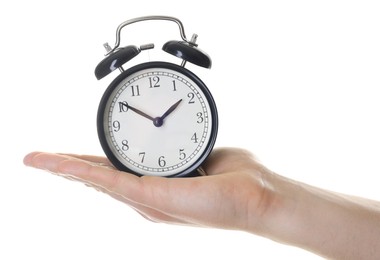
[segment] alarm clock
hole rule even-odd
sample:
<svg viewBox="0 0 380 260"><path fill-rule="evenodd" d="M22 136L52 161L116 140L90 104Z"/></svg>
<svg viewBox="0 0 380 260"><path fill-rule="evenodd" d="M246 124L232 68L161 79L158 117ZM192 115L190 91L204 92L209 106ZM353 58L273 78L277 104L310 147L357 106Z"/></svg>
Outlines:
<svg viewBox="0 0 380 260"><path fill-rule="evenodd" d="M185 67L187 62L206 68L211 68L211 59L206 53L199 49L196 43L197 36L195 33L190 40L186 38L182 22L176 18L167 16L147 16L128 20L119 25L116 32L116 43L112 49L108 43L104 44L107 51L106 57L98 64L95 70L96 79L101 79L115 70L119 69L121 73L109 85L100 101L97 117L97 130L100 143L106 155L110 161L117 169L140 176L182 177L202 175L201 165L213 149L217 137L218 125L218 116L216 104L206 84L196 75ZM154 44L147 44L139 46L131 45L120 47L120 31L127 25L148 20L162 20L174 22L179 26L181 40L171 40L163 45L162 50L181 59L180 65L163 61L151 61L133 66L126 69L122 66L143 51L154 48Z"/></svg>

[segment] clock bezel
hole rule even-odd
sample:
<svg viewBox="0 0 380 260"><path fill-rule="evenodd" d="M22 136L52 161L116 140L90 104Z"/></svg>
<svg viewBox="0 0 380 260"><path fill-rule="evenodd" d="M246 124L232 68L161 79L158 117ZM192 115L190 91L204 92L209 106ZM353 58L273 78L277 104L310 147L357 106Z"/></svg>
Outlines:
<svg viewBox="0 0 380 260"><path fill-rule="evenodd" d="M106 130L104 126L105 111L109 99L117 86L127 77L132 74L145 69L162 68L172 70L182 74L189 78L198 86L200 91L202 91L210 107L211 119L211 133L208 142L205 144L206 148L198 159L183 171L172 175L164 176L165 177L173 177L196 176L196 171L201 165L211 152L215 144L218 130L218 116L216 104L210 91L202 80L192 72L185 68L175 64L166 62L154 61L156 62L148 62L136 65L126 70L116 77L110 84L103 95L99 105L97 117L97 129L99 140L104 152L113 165L119 170L132 173L138 176L142 176L144 175L129 168L119 160L110 147L112 144L107 143Z"/></svg>

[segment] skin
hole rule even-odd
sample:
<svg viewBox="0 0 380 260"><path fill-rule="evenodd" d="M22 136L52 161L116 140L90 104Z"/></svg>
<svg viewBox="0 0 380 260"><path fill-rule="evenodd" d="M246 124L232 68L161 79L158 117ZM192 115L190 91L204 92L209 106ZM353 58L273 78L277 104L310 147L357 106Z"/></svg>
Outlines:
<svg viewBox="0 0 380 260"><path fill-rule="evenodd" d="M208 176L192 178L167 178L146 176L140 177L116 170L105 158L96 156L34 152L27 155L24 159L25 165L45 170L69 179L82 182L119 200L133 208L143 216L151 221L185 225L241 230L266 237L279 242L300 247L327 258L340 259L380 259L380 202L357 198L324 190L285 178L271 171L259 163L257 159L248 151L235 148L220 148L214 150L202 167Z"/></svg>

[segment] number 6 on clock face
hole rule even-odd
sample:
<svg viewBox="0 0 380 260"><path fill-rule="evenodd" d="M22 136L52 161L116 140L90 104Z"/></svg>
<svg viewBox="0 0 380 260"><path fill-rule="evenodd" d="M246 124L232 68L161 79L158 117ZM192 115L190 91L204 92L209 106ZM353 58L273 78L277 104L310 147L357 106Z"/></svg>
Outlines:
<svg viewBox="0 0 380 260"><path fill-rule="evenodd" d="M131 68L123 72L113 81L104 94L99 106L97 123L100 142L106 154L112 163L119 169L139 175L164 176L183 176L188 175L195 171L210 153L214 145L217 134L218 120L216 106L211 94L204 83L194 74L181 66L164 62L148 62Z"/></svg>

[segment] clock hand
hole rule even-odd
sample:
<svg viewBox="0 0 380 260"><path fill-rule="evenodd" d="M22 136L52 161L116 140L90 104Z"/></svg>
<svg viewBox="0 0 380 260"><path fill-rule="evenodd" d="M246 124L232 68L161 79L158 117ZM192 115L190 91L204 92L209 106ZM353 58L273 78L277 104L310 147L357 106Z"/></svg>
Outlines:
<svg viewBox="0 0 380 260"><path fill-rule="evenodd" d="M156 120L152 117L148 115L140 110L133 107L128 104L127 103L127 107L131 110L140 115L152 121Z"/></svg>
<svg viewBox="0 0 380 260"><path fill-rule="evenodd" d="M178 101L174 104L161 116L161 120L163 120L171 113L175 110L182 100L181 98L179 101Z"/></svg>
<svg viewBox="0 0 380 260"><path fill-rule="evenodd" d="M163 124L164 119L171 113L175 110L182 100L181 98L179 101L178 101L174 104L160 117L158 117L154 118L153 123L156 127L161 127Z"/></svg>

